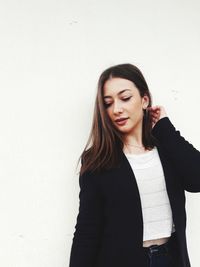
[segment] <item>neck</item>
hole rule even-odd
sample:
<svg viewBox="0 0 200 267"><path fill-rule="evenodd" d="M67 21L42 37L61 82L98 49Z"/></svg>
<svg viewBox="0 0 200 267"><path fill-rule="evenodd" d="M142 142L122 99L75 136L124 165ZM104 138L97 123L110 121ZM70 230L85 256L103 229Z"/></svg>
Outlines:
<svg viewBox="0 0 200 267"><path fill-rule="evenodd" d="M146 151L145 147L143 146L142 139L142 124L139 124L137 128L136 126L133 131L129 133L124 135L124 140L123 138L124 143L124 147L123 148L124 152L131 153L136 153L136 154L140 153L144 153L144 151Z"/></svg>
<svg viewBox="0 0 200 267"><path fill-rule="evenodd" d="M133 131L135 132L133 133L134 132L126 134L124 136L124 144L134 145L137 146L141 146L139 147L143 146L142 139L142 127L139 127Z"/></svg>

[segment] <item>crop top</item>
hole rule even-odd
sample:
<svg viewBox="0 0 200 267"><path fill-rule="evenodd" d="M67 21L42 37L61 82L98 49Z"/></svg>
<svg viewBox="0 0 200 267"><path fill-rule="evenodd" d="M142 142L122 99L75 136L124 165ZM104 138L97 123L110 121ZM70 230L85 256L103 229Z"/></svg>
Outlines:
<svg viewBox="0 0 200 267"><path fill-rule="evenodd" d="M143 241L156 239L171 236L171 233L175 231L175 227L173 221L171 208L166 188L164 173L158 152L156 146L151 150L142 154L132 154L124 153L128 160L134 173L138 187L140 195L142 209L143 221Z"/></svg>

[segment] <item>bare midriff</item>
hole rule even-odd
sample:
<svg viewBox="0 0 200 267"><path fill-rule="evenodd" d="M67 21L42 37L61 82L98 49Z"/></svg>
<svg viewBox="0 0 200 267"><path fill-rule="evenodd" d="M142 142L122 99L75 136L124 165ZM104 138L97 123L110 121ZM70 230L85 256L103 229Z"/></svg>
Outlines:
<svg viewBox="0 0 200 267"><path fill-rule="evenodd" d="M169 240L170 237L165 237L163 238L151 240L143 241L143 247L148 247L152 245L161 245L165 243Z"/></svg>

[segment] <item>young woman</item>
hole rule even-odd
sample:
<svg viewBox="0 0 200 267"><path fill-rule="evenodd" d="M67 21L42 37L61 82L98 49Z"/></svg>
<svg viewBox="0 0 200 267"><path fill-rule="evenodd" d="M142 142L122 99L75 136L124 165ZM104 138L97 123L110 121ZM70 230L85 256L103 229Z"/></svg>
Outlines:
<svg viewBox="0 0 200 267"><path fill-rule="evenodd" d="M200 152L181 136L169 119L163 106L152 106L152 99L146 82L141 72L136 66L129 64L120 64L106 69L99 78L92 128L87 144L81 156L81 168L79 177L80 191L79 195L80 203L70 256L70 267L190 267L186 241L186 233L185 190L191 192L200 192Z"/></svg>

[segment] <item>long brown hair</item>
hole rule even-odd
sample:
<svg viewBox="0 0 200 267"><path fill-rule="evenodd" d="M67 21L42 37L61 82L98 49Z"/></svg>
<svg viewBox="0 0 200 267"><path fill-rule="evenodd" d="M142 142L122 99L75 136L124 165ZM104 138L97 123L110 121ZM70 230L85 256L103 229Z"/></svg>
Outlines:
<svg viewBox="0 0 200 267"><path fill-rule="evenodd" d="M99 78L98 82L96 98L94 107L93 120L91 129L88 140L84 149L79 159L82 163L80 171L80 175L87 171L92 172L97 171L108 170L119 166L119 159L120 152L123 147L123 135L119 130L115 128L112 122L107 114L105 106L103 99L103 88L106 81L112 78L123 78L132 81L138 89L141 97L147 95L149 99L148 107L152 107L152 98L148 86L142 73L137 67L131 64L127 63L112 66L107 69L103 71ZM147 110L144 110L144 113L142 127L142 143L146 149L150 149L154 147L156 143L156 139L151 135L151 119Z"/></svg>

